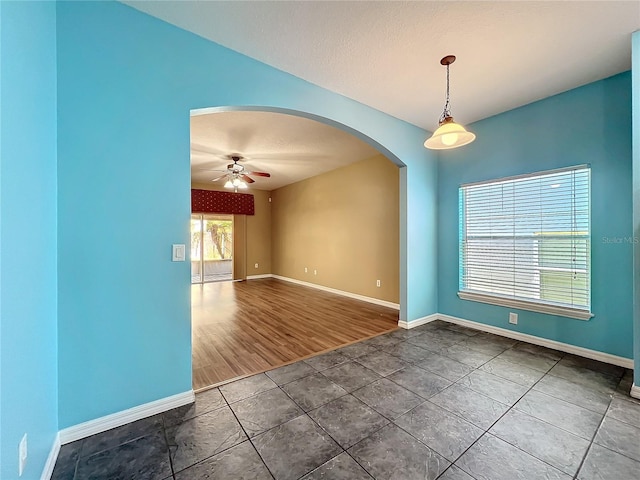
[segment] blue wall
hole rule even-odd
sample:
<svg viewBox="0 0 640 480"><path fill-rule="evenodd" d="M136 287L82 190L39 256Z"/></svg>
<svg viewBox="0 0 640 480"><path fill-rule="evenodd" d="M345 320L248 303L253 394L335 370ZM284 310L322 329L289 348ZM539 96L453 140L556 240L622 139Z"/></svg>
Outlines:
<svg viewBox="0 0 640 480"><path fill-rule="evenodd" d="M56 255L57 246L56 235L56 10L55 3L2 2L0 6L1 63L0 186L0 276L2 280L0 294L1 382L0 404L2 409L0 479L18 478L18 446L24 432L28 434L28 457L23 479L39 479L58 430L57 416Z"/></svg>
<svg viewBox="0 0 640 480"><path fill-rule="evenodd" d="M438 191L438 244L439 312L479 322L632 359L632 257L631 122L631 74L626 72L475 123L469 128L477 134L477 140L466 148L441 154L438 165L439 186ZM590 321L585 321L512 309L458 299L458 188L460 184L586 163L591 164L592 188L592 311L595 315ZM508 324L508 311L520 313L518 326ZM619 243L608 243L606 239L624 239Z"/></svg>
<svg viewBox="0 0 640 480"><path fill-rule="evenodd" d="M634 238L640 239L640 30L632 35L632 102L633 150L633 226ZM634 358L635 362L634 375L634 384L640 387L640 278L638 274L640 270L640 242L634 244L634 273L633 280L634 288L633 299L634 305L633 309L634 319Z"/></svg>
<svg viewBox="0 0 640 480"><path fill-rule="evenodd" d="M421 147L427 132L349 99L320 88L117 3L65 2L58 4L58 40L59 310L59 395L61 428L191 389L190 273L188 263L171 263L171 243L188 243L190 210L189 109L232 105L278 107L313 114L352 128L407 166L407 231L404 248L407 258L405 278L407 300L403 314L410 320L436 312L435 156Z"/></svg>
<svg viewBox="0 0 640 480"><path fill-rule="evenodd" d="M437 305L437 296L439 280L436 276L426 276L425 273L435 274L437 270L438 247L437 242L437 190L432 187L432 182L437 181L438 177L437 164L423 161L415 163L407 172L407 190L409 197L406 205L408 222L407 227L407 257L406 264L408 272L407 285L408 303L408 321L415 320L437 311L433 306ZM426 150L423 146L424 139L418 143L420 148Z"/></svg>

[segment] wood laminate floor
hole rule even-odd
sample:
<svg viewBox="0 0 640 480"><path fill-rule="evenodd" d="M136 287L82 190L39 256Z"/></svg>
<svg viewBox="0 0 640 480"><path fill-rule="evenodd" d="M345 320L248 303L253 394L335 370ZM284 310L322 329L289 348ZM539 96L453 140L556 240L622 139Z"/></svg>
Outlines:
<svg viewBox="0 0 640 480"><path fill-rule="evenodd" d="M238 282L223 282L192 286L193 387L198 390L233 379L261 372L373 336L397 329L398 311L385 307L271 278Z"/></svg>

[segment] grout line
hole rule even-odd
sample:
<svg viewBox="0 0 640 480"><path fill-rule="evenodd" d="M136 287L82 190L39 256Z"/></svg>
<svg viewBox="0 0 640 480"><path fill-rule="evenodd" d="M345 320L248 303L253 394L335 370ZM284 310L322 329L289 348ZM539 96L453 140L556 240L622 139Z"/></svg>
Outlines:
<svg viewBox="0 0 640 480"><path fill-rule="evenodd" d="M515 405L526 395L533 390L533 387L542 380L543 376L531 385L527 391L515 402L509 408L506 412L487 429L486 434L492 435L499 439L523 452L528 455L538 460L563 473L565 473L557 467L553 465L533 454L521 448L502 438L497 435L490 433L489 430L494 426L505 416L513 409L519 411L515 409ZM526 415L528 415L537 420L550 425L554 426L556 425L551 424L532 415L521 412ZM557 426L555 427L567 432L572 433ZM572 434L581 438L578 435Z"/></svg>
<svg viewBox="0 0 640 480"><path fill-rule="evenodd" d="M248 441L271 476L275 477L258 451L251 438L235 413L231 407L232 404L242 401L273 390L276 388L280 389L292 402L300 408L301 412L299 415L287 421L290 421L303 415L312 421L319 428L332 440L336 443L340 450L338 454L330 458L327 462L341 454L346 453L361 467L369 474L366 468L351 455L348 450L371 437L373 435L383 429L390 426L394 426L405 432L415 439L419 444L423 445L437 453L436 450L430 447L419 439L395 423L395 419L382 414L372 407L345 389L346 393L320 405L314 407L307 412L284 390L284 386L311 376L319 374L330 382L339 386L341 386L326 376L322 373L327 370L319 371L312 367L314 371L302 377L282 385L275 385L267 390L254 393L231 404L222 391L218 389L225 405L216 409L207 411L178 423L175 427L190 420L193 420L200 416L222 408L227 407L231 412L243 433L245 434L246 440L228 447L186 467L177 472L174 471L173 460L169 443L169 439L168 432L170 428L166 426L164 412L160 414L162 422L162 430L164 438L168 451L172 478L175 478L176 474L182 472L215 456L241 444ZM346 449L341 446L331 435L331 434L310 416L309 412L323 407L329 403L344 397L347 395L351 395L364 405L377 413L388 421L388 423L374 431L368 433L366 437L360 440ZM547 372L538 371L544 374L537 380L515 401L510 405L506 404L507 408L504 413L497 418L489 427L485 429L456 413L450 411L446 408L438 405L452 415L465 421L480 429L483 433L468 447L442 472L440 476L450 469L459 459L475 446L480 439L488 435L495 437L556 470L563 472L558 468L535 455L488 431L513 410L520 411L515 408L519 401L532 391L562 401L575 408L582 408L602 416L598 425L594 432L573 478L576 479L584 465L585 461L595 442L595 439L603 424L607 414L611 411L611 407L614 395L609 395L609 402L604 413L596 412L590 409L539 390L535 390L536 385L542 381L548 375L571 383L575 383L563 377L559 377L549 372L567 355L563 355ZM371 353L382 352L401 360L408 365L388 375L380 375L380 377L360 387L354 391L364 388L384 378L404 389L420 397L423 401L418 405L412 408L408 411L395 417L396 419L418 408L426 402L434 403L429 400L448 389L453 385L460 385L460 381L470 375L474 372L479 370L482 366L500 356L509 350L513 350L517 343L490 358L491 359L476 367L464 364L474 370L454 381L444 377L442 378L452 383L428 398L423 397L412 390L396 382L389 377L411 366L418 368L433 375L442 376L418 365L419 362L424 362L424 359L416 362L407 360L384 350L392 345L381 346L377 345L370 345L375 351ZM441 355L452 361L460 362L454 358L448 357L443 351L450 347L463 343L472 337L462 338L455 343L438 352L433 352L425 348L410 342L411 338L415 338L415 336L402 339L397 344L405 343L424 350L431 354ZM85 439L82 439L78 451L78 456L75 462L73 478L77 477L77 472L79 468L83 450L85 446ZM533 418L545 424L553 426L578 437L583 437L532 415ZM475 391L474 389L463 385L475 394L489 398L493 401L504 404L504 402L496 400L484 393ZM355 358L349 358L348 361L337 365L335 367L342 365L349 362L354 362L361 365L358 361L363 356ZM121 445L134 441L148 435L146 434L129 440L111 448L116 448ZM495 375L502 380L516 383L509 379L490 372L485 372L489 374ZM607 447L601 447L619 454L627 458L631 458L624 454ZM509 360L505 360L519 367L526 367L528 366ZM288 422L283 422L257 435L259 435ZM590 390L598 390L586 385L578 384L581 386ZM327 463L325 462L311 470L312 471ZM247 376L259 375L263 372L258 372ZM471 350L490 355L483 352L470 348ZM624 377L624 373L619 380L619 384ZM351 344L364 342L364 339ZM311 356L321 355L323 353L316 353ZM268 371L272 370L279 367L272 367ZM429 329L425 329L424 333L428 333ZM602 372L598 372L608 376L612 376ZM526 415L531 415L526 412L521 412ZM625 398L621 399L625 401L630 401ZM345 346L341 346L334 349L342 348ZM382 333L369 338L384 334ZM301 476L311 473L307 472ZM364 368L371 369L363 365Z"/></svg>
<svg viewBox="0 0 640 480"><path fill-rule="evenodd" d="M595 438L603 423L605 419L606 415L609 411L611 403L613 397L611 396L607 409L602 416L598 425L594 432L587 448L576 471L572 479L576 479L585 462L586 458L594 443Z"/></svg>
<svg viewBox="0 0 640 480"><path fill-rule="evenodd" d="M174 479L175 480L175 475L184 471L196 465L200 464L217 455L227 451L248 441L252 446L255 449L249 436L234 412L231 408L230 404L221 391L220 393L226 405L229 410L236 420L241 429L247 438L239 443L232 445L202 459L187 466L188 467L183 468L177 472L174 472L173 461L171 457L171 452L169 448L170 460L172 472ZM204 412L184 420L173 426L171 428L177 427L183 423L194 420L199 417L225 408L224 404L223 406ZM164 428L167 442L167 446L170 447L168 440L167 428L164 423L164 415L163 417L163 430ZM258 454L259 457L264 464L262 457ZM265 463L268 472L271 473Z"/></svg>
<svg viewBox="0 0 640 480"><path fill-rule="evenodd" d="M347 451L345 451L346 454L356 462L356 464L360 466L367 475L373 480L375 480L375 479L369 472L351 453Z"/></svg>
<svg viewBox="0 0 640 480"><path fill-rule="evenodd" d="M534 386L542 380L548 373L547 372L530 386L512 405L505 405L508 407L506 411L487 428L486 430L481 428L481 430L484 430L484 433L481 435L450 464L444 472L443 470L442 475L453 465L467 452L482 438L486 435L490 435L495 436L488 431L514 408L516 404L526 395L533 390ZM560 469L554 466L532 454L512 444L501 438L496 436L496 438L501 440L528 455L548 465L556 470L561 471ZM460 380L465 377L469 375L475 371L479 369L479 367L475 367L473 371L457 380L447 387L436 394L436 395L448 389L453 385L457 385ZM443 407L439 407L445 409L446 411L459 418L477 427L477 425L467 419L462 417L454 412L451 412L447 409ZM513 345L500 353L494 356L490 361L496 358L501 355L508 350L513 349ZM405 430L398 426L400 428L414 438L422 444L424 443L415 437ZM479 395L485 395L472 389L470 390ZM450 346L456 345L460 343L465 341L466 339L465 339ZM509 362L516 365L520 365L514 362ZM581 464L576 473L576 476L580 468L582 464ZM486 396L492 400L497 401L491 398L491 397ZM555 366L561 359L554 364ZM497 375L500 379L504 378ZM533 417L538 420L543 421L535 417ZM462 468L458 465L455 465L459 468ZM465 471L465 472L472 476L470 473ZM433 449L427 445L428 448ZM452 359L450 359L456 361L458 360ZM505 379L503 379L509 381L511 380ZM417 406L413 409L418 408ZM547 422L542 421L546 424ZM484 353L483 351L479 353ZM502 403L501 401L497 403ZM426 400L429 401L429 399ZM604 414L603 417L604 420ZM594 435L595 438L595 432Z"/></svg>
<svg viewBox="0 0 640 480"><path fill-rule="evenodd" d="M486 435L496 436L488 432L490 429L512 410L519 401L528 393L532 390L533 386L541 380L539 379L522 395L510 406L507 405L508 409L495 421L486 429L482 435L481 435L450 464L452 465L456 464L456 466L465 472L473 477L473 475L460 467L460 466L455 463L465 454L482 438ZM499 437L495 437L513 446L519 450L545 463L547 463L535 456L528 452L526 452L518 447L509 443ZM464 419L468 422L479 428L479 427L468 420ZM560 471L560 470L552 466L556 470Z"/></svg>
<svg viewBox="0 0 640 480"><path fill-rule="evenodd" d="M485 436L490 435L494 436L524 453L540 461L554 469L560 471L560 469L539 458L535 455L526 451L519 447L489 432L490 429L492 428L507 415L510 411L515 409L516 404L526 395L533 390L536 385L547 375L551 375L550 370L561 361L562 357L558 360L556 360L553 366L545 372L535 370L543 374L540 378L533 383L519 398L510 405L506 404L507 408L503 414L499 417L486 429L480 428L483 432L479 437L456 458L441 474L442 475L448 470L465 454L482 438ZM377 379L359 388L363 388L384 378L388 379L395 384L402 388L403 388L412 393L417 394L411 390L393 381L393 380L388 377L410 366L420 368L431 374L441 376L436 373L432 372L417 365L418 362L409 361L399 356L386 351L384 348L390 347L388 346L369 345L377 351L386 353L407 363L407 367L403 367L403 368L386 376L382 375ZM498 357L507 351L513 349L513 345L501 352L494 355L487 361L476 367L464 364L465 365L473 369L472 371L460 378L454 381L449 385L443 389L437 392L429 398L425 398L418 394L424 401L417 406L402 414L405 415L422 405L436 395L446 390L452 386L450 385L458 385L461 380L471 374L475 371L480 369L480 367ZM276 386L288 396L294 403L300 407L303 413L301 414L306 416L319 428L324 432L337 444L341 451L341 452L331 458L327 462L343 453L347 453L352 459L368 473L368 472L354 457L333 438L329 432L325 430L322 426L311 417L308 412L304 411L296 401L282 388L285 385L278 385ZM417 440L421 444L426 445L429 449L433 450L433 449L418 439L395 423L393 418L390 418L384 415L379 414L389 422L385 425L374 431L369 433L367 436L349 447L347 448L351 448L370 437L370 436L387 427L392 426L399 428ZM591 441L573 478L576 478L579 472L582 467L588 453L593 445L595 437L610 407L612 397L610 397L609 404L607 411L603 414L597 429L596 430L593 435ZM454 358L449 357L445 354L441 352L432 352L429 350L409 342L408 343L418 348L421 348L430 353L434 353L445 356L453 361L459 361ZM316 371L312 373L295 380L294 381L300 380L309 376L318 374L319 372L325 378L335 384L331 379L327 377L320 371ZM344 397L345 395L341 395L321 405L319 405L310 410L311 411L322 407L333 401ZM450 412L445 408L449 413L477 427L477 425L454 412ZM353 395L357 400L375 411L377 410L365 403L359 398L354 396L352 392L347 391L346 395ZM495 402L496 400L480 392L477 392L470 387L470 390L479 395L486 396ZM246 436L246 432L237 418L232 409L231 411L238 422ZM459 341L449 346L453 346L468 340L468 338L464 338ZM519 363L506 360L517 366L527 367L526 365L522 365ZM549 425L556 426L549 423L534 416L535 419ZM355 358L349 358L349 361L359 363L357 361L359 357ZM515 383L511 380L497 375L498 378ZM302 475L303 476L320 467L320 465ZM223 398L231 410L230 405L226 398L223 394ZM255 445L251 442L251 438L247 435L248 439L255 450ZM576 407L585 408L574 404L571 402L566 402ZM410 338L404 339L397 343L407 342ZM445 380L452 381L444 377L443 376ZM567 400L559 399L558 400L566 401ZM479 352L483 354L487 352ZM552 394L551 397L556 398ZM260 457L263 462L265 461ZM425 360L420 360L421 362ZM572 432L567 432L574 434ZM326 463L325 461L322 465ZM257 395L255 394L251 396ZM545 392L538 392L541 393Z"/></svg>
<svg viewBox="0 0 640 480"><path fill-rule="evenodd" d="M346 395L342 395L312 409L307 412L283 389L279 386L284 393L303 411L303 415L307 416L308 418L332 439L341 450L342 451L322 464L303 474L300 478L301 478L318 468L339 455L345 453L351 457L365 472L373 478L365 467L358 462L348 451L348 450L389 425L394 425L393 420L382 414L356 396L351 392L347 391ZM383 418L389 422L374 431L368 433L366 437L360 440L346 449L323 427L314 419L309 414L310 411L321 408L331 402L340 398L344 398L348 394L364 405L381 416ZM324 375L321 371L316 371L297 380L320 373L323 377L344 389L344 388ZM355 390L358 390L387 377L381 375L374 371L380 377ZM357 362L358 357L356 358L351 358L346 362L335 366L339 366L354 361L358 364L369 370L373 371L369 368ZM369 345L377 351L383 352L377 345Z"/></svg>
<svg viewBox="0 0 640 480"><path fill-rule="evenodd" d="M572 477L573 480L577 479L580 472L588 455L591 450L593 445L593 441L592 441L587 448L574 475Z"/></svg>
<svg viewBox="0 0 640 480"><path fill-rule="evenodd" d="M447 378L430 371L417 365L417 363L409 362L411 366L414 366L423 370L428 373L435 375L444 379L451 382L448 386L439 391L427 399L410 390L403 386L398 384L391 379L388 378L388 376L382 378L386 378L402 388L404 388L409 391L421 397L424 401L422 402L418 405L412 408L408 411L397 417L399 417L407 414L423 405L424 405L424 403L428 402L438 407L442 408L454 416L482 430L484 430L475 424L469 421L468 419L464 418L456 413L450 411L432 402L430 402L430 398L446 390L452 386L452 385L456 385L459 381L460 379L453 381ZM391 423L386 426L391 425L392 425L408 434L422 445L426 446L429 450L433 451L439 455L447 461L449 461L446 457L438 452L433 448L429 446L425 443L420 440L399 425L396 424L393 418L384 417L387 418L390 422ZM438 476L441 477L448 470L449 470L454 463L475 444L478 440L484 436L487 431L483 431L485 432L477 439L461 454L452 462L451 461L448 467ZM455 361L462 364L462 362L459 362L455 359L448 357L447 357L441 353L437 352L433 352L425 348L411 343L412 342L406 342L416 347L421 348L430 353L431 354L441 355L453 361ZM465 364L462 365L464 365L475 369L473 370L467 374L460 378L463 378L472 373L480 367L475 367L475 368ZM465 341L466 340L468 340L465 338L449 346L453 346ZM499 355L504 352L500 352L502 353L498 354L491 358L491 360ZM504 412L506 413L505 414L509 411L511 407ZM419 361L421 362L425 360L424 359ZM473 392L479 394L479 392ZM482 394L480 395L487 396L483 394ZM355 461L360 465L359 462ZM485 353L483 352L478 352L481 353ZM495 421L497 422L499 419ZM488 360L486 363L490 360ZM459 465L458 468L460 468ZM390 374L391 375L394 373ZM486 397L489 398L491 397ZM503 402L498 402L501 403ZM469 472L464 472L467 473Z"/></svg>
<svg viewBox="0 0 640 480"><path fill-rule="evenodd" d="M247 432L242 424L236 414L231 407L231 405L228 401L224 395L221 390L220 392L224 400L227 404L227 408L229 409L233 416L245 435L247 440L254 450L257 453L258 457L265 467L274 480L275 480L275 475L271 471L253 443L252 438ZM240 445L245 442L241 442L234 446ZM269 392L274 389L270 389ZM222 451L229 450L226 449ZM218 452L217 454L222 452ZM246 398L252 398L251 397ZM262 393L264 392L259 392ZM298 417L293 417L296 418ZM263 433L265 432L260 432ZM231 448L233 447L228 447Z"/></svg>
<svg viewBox="0 0 640 480"><path fill-rule="evenodd" d="M162 422L162 426L163 434L167 448L169 459L170 466L172 477L175 480L175 475L176 473L174 468L172 455L171 450L171 446L169 443L169 439L167 431L167 428L165 423L164 412L161 415ZM195 401L194 404L195 407Z"/></svg>
<svg viewBox="0 0 640 480"><path fill-rule="evenodd" d="M248 443L249 443L260 460L265 467L267 471L271 476L273 480L276 480L274 475L271 471L266 463L251 440L251 438L248 438Z"/></svg>
<svg viewBox="0 0 640 480"><path fill-rule="evenodd" d="M300 416L304 415L308 418L330 438L338 447L341 451L340 452L321 464L304 473L298 478L302 478L339 455L346 452L346 451L337 440L330 435L323 427L310 416L308 412L303 409L289 394L280 387L279 387L287 397L289 397L294 404L303 412ZM320 408L334 400L337 400L338 398L342 398L346 395L342 395L334 399L309 411L315 410L316 408ZM316 371L315 373L306 376L301 378L305 378L309 376L314 375L321 372ZM325 377L327 380L332 381L326 377ZM347 395L351 393L347 392Z"/></svg>
<svg viewBox="0 0 640 480"><path fill-rule="evenodd" d="M594 441L593 444L614 454L616 454L634 462L640 464L640 461L635 458L629 456L628 454L620 452L616 450L614 450L610 447L607 447L599 444Z"/></svg>
<svg viewBox="0 0 640 480"><path fill-rule="evenodd" d="M351 457L371 478L373 478L366 468L347 451L360 443L389 425L393 425L393 421L368 405L350 392L347 393L364 405L380 415L383 418L390 422L373 431L368 433L366 437L362 439L345 449L331 434L306 412L304 414L308 417L337 444L342 451L327 461L302 475L301 478L325 464L343 453L345 453ZM347 395L344 395L335 399L342 398ZM316 408L321 408L325 404ZM375 382L372 382L366 385L369 385Z"/></svg>
<svg viewBox="0 0 640 480"><path fill-rule="evenodd" d="M508 407L504 414L502 415L489 426L486 430L484 429L484 433L475 441L460 455L442 472L443 473L449 469L450 465L454 465L459 459L463 455L479 441L479 439L483 437L487 434L492 435L489 431L493 426L501 420L507 413L511 411L520 400L528 393L533 390L534 386L548 374L549 374L550 368L545 372L540 371L540 373L543 373L542 377L532 384L517 400L510 405L505 405ZM477 370L483 365L498 357L508 350L513 349L513 344L511 347L507 348L501 352L494 355L490 359L478 366L474 367L466 365L474 369L473 370L459 379L453 382L442 390L434 394L434 396L449 388L450 386L455 384L459 384L460 380L465 377ZM408 361L405 359L397 355L393 355L393 354L384 350L385 346L370 345L377 350L388 354L400 359L408 364L408 366L414 366L420 368L417 363L412 361ZM414 438L410 433L403 429L395 423L393 418L385 417L387 416L381 415L389 421L387 424L374 432L370 432L368 436L364 439L360 440L360 441L364 440L378 431L390 425L396 426L410 435ZM499 437L497 437L521 451L528 455L530 455L535 458L544 463L548 464L551 468L557 469L557 467L549 464L543 460L530 453L523 450L518 447L507 442ZM335 441L335 439L319 424L308 414L308 411L303 413L309 418L323 431L327 433L327 435ZM407 388L399 384L398 384L388 377L398 372L393 372L390 374L385 376L381 376L381 378L386 378L388 379L397 385L402 388ZM449 357L442 351L440 352L434 352L444 356L454 361L459 361L454 358ZM344 449L336 440L336 444L341 448L342 452L349 454L346 449ZM452 346L464 342L468 338L464 338L459 341L451 345ZM450 412L451 414L468 422L468 420L461 417L454 412ZM419 346L411 344L411 342L408 343L418 348L422 348L427 351L430 352L429 350ZM404 415L418 407L419 405L402 414ZM422 369L432 374L439 375L426 369ZM472 389L469 389L480 395L485 395ZM556 360L553 366L557 365L561 359ZM516 365L521 366L520 363L514 362L510 362ZM350 361L357 361L357 358L355 359L350 358ZM399 343L408 341L404 339L397 343ZM353 396L353 392L348 392L346 393ZM375 381L361 387L363 388L370 384L375 382ZM315 408L320 408L327 403L321 405ZM354 462L355 461L363 468L359 463L354 457ZM415 394L417 394L410 389L406 389ZM426 401L430 400L420 396L422 398ZM354 396L354 397L364 404L361 400ZM504 378L497 374L497 376L502 379ZM368 408L373 408L366 404ZM360 442L358 442L352 446L348 448L350 448ZM284 393L291 398L285 391ZM510 381L512 380L507 379L503 380ZM416 439L421 443L423 443L420 440ZM291 399L297 404L293 398ZM424 404L424 401L420 404L420 405ZM543 421L541 420L544 423L549 423ZM479 353L485 353L484 351ZM277 386L282 389L281 386ZM533 417L539 420L537 417ZM578 470L578 471L582 464L582 462ZM450 381L449 379L443 378ZM332 401L338 398L331 400ZM353 458L351 455L350 454L351 458ZM431 449L431 447L427 447ZM342 398L343 397L337 397ZM595 433L594 436L595 439ZM461 363L463 362L458 362ZM369 367L364 367L367 368ZM405 368L407 367L402 367ZM487 397L490 398L492 397ZM329 403L331 402L326 402ZM501 403L503 402L498 402ZM603 417L604 419L604 414ZM593 443L593 438L592 441ZM584 457L583 460L584 462Z"/></svg>

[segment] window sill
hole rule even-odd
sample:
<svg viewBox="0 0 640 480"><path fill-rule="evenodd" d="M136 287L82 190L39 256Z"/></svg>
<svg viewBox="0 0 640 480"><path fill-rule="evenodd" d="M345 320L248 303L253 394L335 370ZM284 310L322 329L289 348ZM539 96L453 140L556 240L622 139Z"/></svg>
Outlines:
<svg viewBox="0 0 640 480"><path fill-rule="evenodd" d="M493 295L459 291L458 295L460 299L508 307L537 312L541 313L566 317L582 320L588 320L594 316L591 312L574 308L545 304L530 301L507 298Z"/></svg>

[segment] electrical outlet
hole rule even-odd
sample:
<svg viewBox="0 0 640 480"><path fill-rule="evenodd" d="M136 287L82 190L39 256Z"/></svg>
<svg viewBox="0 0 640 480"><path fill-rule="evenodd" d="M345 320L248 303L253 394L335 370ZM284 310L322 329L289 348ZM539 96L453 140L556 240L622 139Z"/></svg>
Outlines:
<svg viewBox="0 0 640 480"><path fill-rule="evenodd" d="M517 324L518 322L518 314L516 313L510 312L509 315L509 323L512 324Z"/></svg>
<svg viewBox="0 0 640 480"><path fill-rule="evenodd" d="M256 262L254 266L257 270L259 268L259 264L257 263Z"/></svg>
<svg viewBox="0 0 640 480"><path fill-rule="evenodd" d="M314 275L317 275L317 271L318 270L314 269Z"/></svg>
<svg viewBox="0 0 640 480"><path fill-rule="evenodd" d="M19 476L22 476L26 463L28 454L27 447L27 434L25 433L22 438L19 445Z"/></svg>
<svg viewBox="0 0 640 480"><path fill-rule="evenodd" d="M376 286L379 287L381 287L381 280L377 280L376 282Z"/></svg>
<svg viewBox="0 0 640 480"><path fill-rule="evenodd" d="M304 267L304 272L307 273L308 273L308 268L306 267Z"/></svg>

